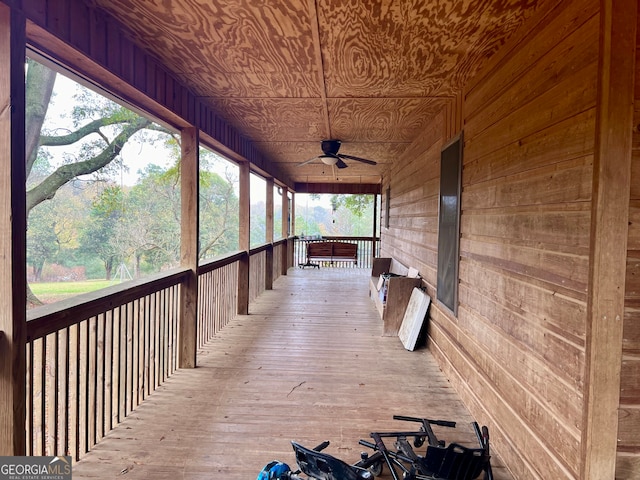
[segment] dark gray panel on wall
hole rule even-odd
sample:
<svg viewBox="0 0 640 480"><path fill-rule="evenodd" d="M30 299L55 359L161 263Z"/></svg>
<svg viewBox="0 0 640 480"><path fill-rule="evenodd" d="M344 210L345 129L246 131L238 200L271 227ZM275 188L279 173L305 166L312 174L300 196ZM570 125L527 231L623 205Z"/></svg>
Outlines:
<svg viewBox="0 0 640 480"><path fill-rule="evenodd" d="M458 271L460 227L460 206L461 186L462 152L463 139L461 133L443 148L441 154L441 167L439 205L438 256L437 289L437 298L445 305L455 313L457 313Z"/></svg>

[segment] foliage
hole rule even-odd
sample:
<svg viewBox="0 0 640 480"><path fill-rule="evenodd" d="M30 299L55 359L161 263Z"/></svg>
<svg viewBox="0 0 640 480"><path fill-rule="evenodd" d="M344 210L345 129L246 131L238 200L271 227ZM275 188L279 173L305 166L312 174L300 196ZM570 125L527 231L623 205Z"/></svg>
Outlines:
<svg viewBox="0 0 640 480"><path fill-rule="evenodd" d="M373 223L373 202L376 196L370 195L333 195L329 197L328 205L315 205L308 207L298 202L296 208L295 231L297 235L305 234L310 235L319 234L325 236L371 236ZM310 200L322 201L324 197L314 194L309 196Z"/></svg>
<svg viewBox="0 0 640 480"><path fill-rule="evenodd" d="M115 185L110 185L105 188L93 202L88 218L80 235L80 243L82 251L89 254L95 254L104 264L106 280L111 280L114 265L122 259L122 249L117 236L117 228L124 215L124 194L121 188Z"/></svg>
<svg viewBox="0 0 640 480"><path fill-rule="evenodd" d="M166 170L152 164L142 171L140 182L132 187L127 199L127 213L119 233L122 239L125 257L134 259L134 277L139 278L141 271L156 271L178 265L180 252L180 187L179 168L177 164Z"/></svg>
<svg viewBox="0 0 640 480"><path fill-rule="evenodd" d="M344 207L357 217L361 217L372 207L375 196L371 195L333 195L330 199L333 211L337 211L340 207Z"/></svg>
<svg viewBox="0 0 640 480"><path fill-rule="evenodd" d="M30 263L33 268L33 274L35 281L40 281L45 262L53 258L59 251L60 247L57 235L55 233L55 222L54 211L51 204L45 204L38 208L34 209L28 219L28 231L27 254Z"/></svg>
<svg viewBox="0 0 640 480"><path fill-rule="evenodd" d="M199 259L211 258L237 249L239 241L239 202L234 190L234 184L237 180L229 170L225 171L226 179L214 172L201 170L200 177L199 223L200 227L199 236Z"/></svg>

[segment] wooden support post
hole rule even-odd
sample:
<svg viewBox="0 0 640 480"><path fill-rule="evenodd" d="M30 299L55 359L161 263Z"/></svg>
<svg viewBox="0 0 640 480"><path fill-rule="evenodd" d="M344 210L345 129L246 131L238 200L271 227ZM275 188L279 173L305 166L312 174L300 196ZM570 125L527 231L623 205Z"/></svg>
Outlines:
<svg viewBox="0 0 640 480"><path fill-rule="evenodd" d="M274 253L273 249L274 233L274 183L273 178L268 178L266 181L266 242L271 245L265 252L266 257L265 262L265 290L273 290L273 257Z"/></svg>
<svg viewBox="0 0 640 480"><path fill-rule="evenodd" d="M243 315L248 314L249 296L249 264L250 258L249 254L250 248L250 168L248 163L240 164L239 181L239 248L247 253L239 260L238 267L238 283L237 306L237 313Z"/></svg>
<svg viewBox="0 0 640 480"><path fill-rule="evenodd" d="M377 210L379 195L375 194L373 197L374 204L373 209L373 227L372 242L371 263L373 260L376 256L376 249L377 227Z"/></svg>
<svg viewBox="0 0 640 480"><path fill-rule="evenodd" d="M290 216L290 225L289 236L294 236L295 234L295 214L296 204L295 193L292 197L291 201Z"/></svg>
<svg viewBox="0 0 640 480"><path fill-rule="evenodd" d="M289 235L290 234L289 229L290 222L289 215L289 207L288 188L282 186L282 210L281 214L282 220L282 236L285 240L281 257L281 275L287 275L288 267L288 260L290 244Z"/></svg>
<svg viewBox="0 0 640 480"><path fill-rule="evenodd" d="M181 165L181 266L190 269L187 278L181 289L179 351L179 368L195 368L196 364L197 339L198 301L198 278L197 271L198 265L199 225L198 221L199 201L199 134L196 128L190 127L182 130L181 147L182 152Z"/></svg>
<svg viewBox="0 0 640 480"><path fill-rule="evenodd" d="M585 365L584 417L582 436L582 469L580 479L595 480L615 477L622 346L631 162L637 10L637 0L602 0L600 16L600 50L592 202L589 286L588 290Z"/></svg>
<svg viewBox="0 0 640 480"><path fill-rule="evenodd" d="M26 413L26 211L25 128L25 20L22 14L0 2L0 456L26 455L26 435L25 431Z"/></svg>
<svg viewBox="0 0 640 480"><path fill-rule="evenodd" d="M273 243L274 239L274 183L273 178L267 178L266 181L266 243Z"/></svg>
<svg viewBox="0 0 640 480"><path fill-rule="evenodd" d="M265 290L273 290L274 254L274 249L273 244L269 244L265 251Z"/></svg>

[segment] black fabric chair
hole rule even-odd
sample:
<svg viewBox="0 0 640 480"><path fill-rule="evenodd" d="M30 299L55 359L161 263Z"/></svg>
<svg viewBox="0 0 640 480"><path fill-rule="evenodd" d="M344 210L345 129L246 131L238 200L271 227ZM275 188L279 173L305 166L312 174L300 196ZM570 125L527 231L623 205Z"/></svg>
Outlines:
<svg viewBox="0 0 640 480"><path fill-rule="evenodd" d="M350 465L332 456L316 450L306 448L297 443L292 442L298 466L302 472L312 479L325 480L369 480L373 479L373 475L367 470L359 467Z"/></svg>
<svg viewBox="0 0 640 480"><path fill-rule="evenodd" d="M360 444L376 450L375 455L381 454L394 480L400 480L400 475L397 470L401 471L402 479L415 480L477 480L484 471L484 480L493 480L490 462L489 435L487 427L480 428L476 422L471 422L479 444L479 448L471 448L455 443L451 443L447 446L445 442L437 438L430 425L438 425L444 427L455 428L456 422L412 417L394 416L394 419L421 423L420 431L374 432L370 433L375 443L360 440ZM413 446L419 449L427 440L427 447L424 455L418 455L408 440L413 437ZM387 447L383 438L393 438L395 450Z"/></svg>
<svg viewBox="0 0 640 480"><path fill-rule="evenodd" d="M420 473L441 479L456 480L472 480L478 478L481 473L486 469L489 463L489 456L484 448L471 449L455 443L451 443L445 448L437 446L428 446L424 458L419 459L416 466Z"/></svg>

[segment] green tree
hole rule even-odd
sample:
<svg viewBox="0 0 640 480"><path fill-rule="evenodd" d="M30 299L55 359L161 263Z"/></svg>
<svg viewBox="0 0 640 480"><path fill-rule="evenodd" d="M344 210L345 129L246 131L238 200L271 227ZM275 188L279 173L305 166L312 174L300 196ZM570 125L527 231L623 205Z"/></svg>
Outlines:
<svg viewBox="0 0 640 480"><path fill-rule="evenodd" d="M33 274L35 281L41 281L42 272L45 262L52 259L60 250L60 245L55 230L56 221L53 206L45 203L38 208L34 209L28 219L28 232L27 253L28 263L33 267Z"/></svg>
<svg viewBox="0 0 640 480"><path fill-rule="evenodd" d="M118 186L113 185L105 188L95 200L90 211L88 220L80 235L81 249L85 252L97 255L103 263L105 271L105 278L111 281L114 266L124 258L123 247L118 241L117 229L123 218L123 207L124 197L122 189Z"/></svg>
<svg viewBox="0 0 640 480"><path fill-rule="evenodd" d="M71 183L59 190L57 195L52 199L37 206L32 210L28 220L27 245L27 262L33 269L34 281L41 281L41 276L45 261L72 264L73 251L78 247L78 232L85 216L87 202L82 190L73 187Z"/></svg>
<svg viewBox="0 0 640 480"><path fill-rule="evenodd" d="M234 190L234 180L228 171L226 179L214 172L204 170L200 171L200 210L199 259L209 258L238 249L239 216L238 218L239 202Z"/></svg>
<svg viewBox="0 0 640 480"><path fill-rule="evenodd" d="M357 195L332 195L330 202L334 211L337 211L340 207L344 207L357 217L362 217L366 212L371 211L375 197L374 195Z"/></svg>
<svg viewBox="0 0 640 480"><path fill-rule="evenodd" d="M134 257L134 276L139 276L144 262L152 271L158 271L163 268L178 265L180 250L180 184L179 169L177 165L167 170L152 164L145 168L137 185L131 188L126 204L126 220L123 224L121 235L128 248L128 253Z"/></svg>

